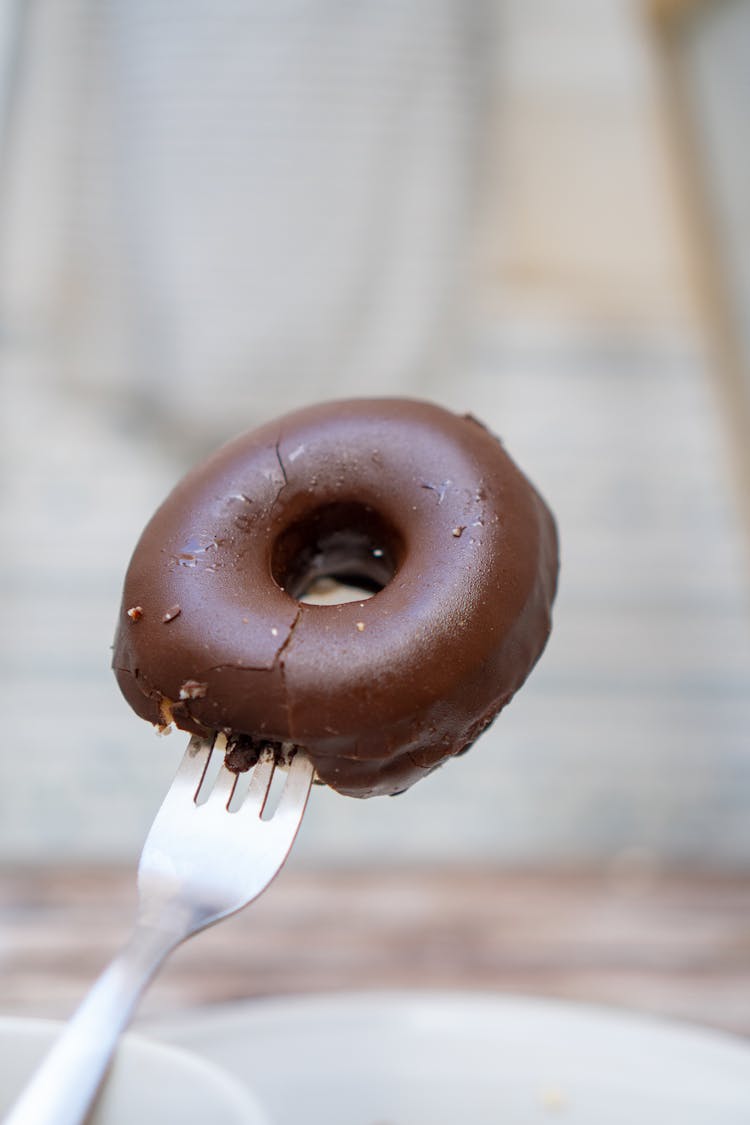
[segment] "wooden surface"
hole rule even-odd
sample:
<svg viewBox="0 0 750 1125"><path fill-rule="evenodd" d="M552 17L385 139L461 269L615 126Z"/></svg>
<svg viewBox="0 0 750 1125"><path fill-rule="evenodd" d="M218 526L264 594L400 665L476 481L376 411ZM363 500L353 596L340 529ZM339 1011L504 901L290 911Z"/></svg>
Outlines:
<svg viewBox="0 0 750 1125"><path fill-rule="evenodd" d="M316 872L288 869L254 907L193 940L175 954L145 998L139 1018L145 1021L189 1007L263 995L389 988L475 989L559 997L653 1012L750 1035L750 878L655 874L634 868L598 874L511 874L479 869ZM0 1011L65 1017L127 932L134 904L133 874L118 869L80 870L0 873Z"/></svg>

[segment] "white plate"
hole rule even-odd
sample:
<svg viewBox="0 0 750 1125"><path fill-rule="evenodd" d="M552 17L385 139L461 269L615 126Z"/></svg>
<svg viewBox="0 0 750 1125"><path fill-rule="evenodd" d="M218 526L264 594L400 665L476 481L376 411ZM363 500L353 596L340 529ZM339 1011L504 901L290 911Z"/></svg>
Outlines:
<svg viewBox="0 0 750 1125"><path fill-rule="evenodd" d="M138 1036L126 1035L120 1042L115 1059L95 1109L87 1120L87 1125L166 1125L172 1122L188 1125L267 1125L267 1119L246 1086L208 1061L182 1050L144 1040ZM10 1108L17 1095L59 1033L63 1025L54 1021L0 1017L0 1115Z"/></svg>
<svg viewBox="0 0 750 1125"><path fill-rule="evenodd" d="M256 1001L195 1012L149 1028L150 1035L189 1048L221 1064L252 1086L274 1125L494 1125L535 1125L558 1120L565 1125L747 1125L750 1120L750 1045L730 1036L608 1010L540 1000L460 993L378 993Z"/></svg>

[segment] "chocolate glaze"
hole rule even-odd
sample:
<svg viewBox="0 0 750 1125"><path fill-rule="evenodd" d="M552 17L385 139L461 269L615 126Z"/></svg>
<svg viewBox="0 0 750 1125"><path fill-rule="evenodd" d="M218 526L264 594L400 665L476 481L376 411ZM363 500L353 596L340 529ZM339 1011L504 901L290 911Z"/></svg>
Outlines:
<svg viewBox="0 0 750 1125"><path fill-rule="evenodd" d="M547 642L558 567L556 530L548 507L491 434L471 416L460 417L429 403L398 399L338 401L301 410L232 441L192 471L175 488L145 528L128 568L112 662L123 694L138 714L156 724L172 718L180 728L199 733L224 730L248 753L261 742L291 742L306 749L323 781L344 794L364 796L399 792L472 743L523 683ZM322 574L350 577L378 592L368 599L330 607L297 601L312 578Z"/></svg>

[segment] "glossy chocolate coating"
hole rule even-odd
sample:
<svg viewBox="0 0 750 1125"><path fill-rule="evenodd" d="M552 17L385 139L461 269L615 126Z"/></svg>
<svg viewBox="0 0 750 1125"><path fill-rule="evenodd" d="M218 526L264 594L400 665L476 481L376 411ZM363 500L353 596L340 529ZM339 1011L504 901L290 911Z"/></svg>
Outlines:
<svg viewBox="0 0 750 1125"><path fill-rule="evenodd" d="M229 443L183 478L149 522L136 548L126 576L113 664L122 692L138 714L156 724L171 716L180 728L200 733L219 729L259 741L291 742L306 749L323 781L344 794L364 796L399 792L472 743L523 683L547 642L558 567L556 527L547 506L497 441L479 422L424 402L398 399L338 401L300 410ZM353 575L380 590L367 600L329 606L302 603L296 599L316 574Z"/></svg>

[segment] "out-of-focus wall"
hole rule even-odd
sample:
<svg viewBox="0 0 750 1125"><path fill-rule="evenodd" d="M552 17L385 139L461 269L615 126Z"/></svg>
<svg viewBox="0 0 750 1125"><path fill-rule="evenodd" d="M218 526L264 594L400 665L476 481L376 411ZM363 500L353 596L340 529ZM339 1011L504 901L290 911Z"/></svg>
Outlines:
<svg viewBox="0 0 750 1125"><path fill-rule="evenodd" d="M304 0L275 5L234 1L176 6L167 0L65 0L30 6L19 32L21 58L11 112L6 182L4 295L10 321L45 335L54 348L55 377L74 392L110 402L184 452L220 440L232 428L313 396L426 386L446 359L462 310L460 266L477 189L492 41L492 14L487 3L357 3L333 9Z"/></svg>
<svg viewBox="0 0 750 1125"><path fill-rule="evenodd" d="M131 857L181 754L183 735L161 740L122 703L108 669L108 649L126 561L143 522L182 469L215 441L299 403L344 394L417 393L485 418L549 499L561 524L563 571L552 642L527 687L474 749L398 799L357 802L316 790L298 848L302 862L486 861L528 864L632 860L746 866L750 861L750 657L746 579L720 418L692 315L682 244L660 120L654 63L638 7L627 0L583 0L356 4L334 11L319 3L188 5L39 0L20 24L17 78L10 88L2 182L3 415L0 612L7 631L2 678L7 745L0 763L0 846L6 859Z"/></svg>
<svg viewBox="0 0 750 1125"><path fill-rule="evenodd" d="M491 140L491 189L487 209L487 235L482 248L483 294L495 300L491 310L505 318L526 316L583 320L589 325L632 336L685 326L690 302L679 218L676 211L658 96L658 83L641 4L622 0L543 0L505 0L499 5L501 29L495 91L495 127Z"/></svg>

